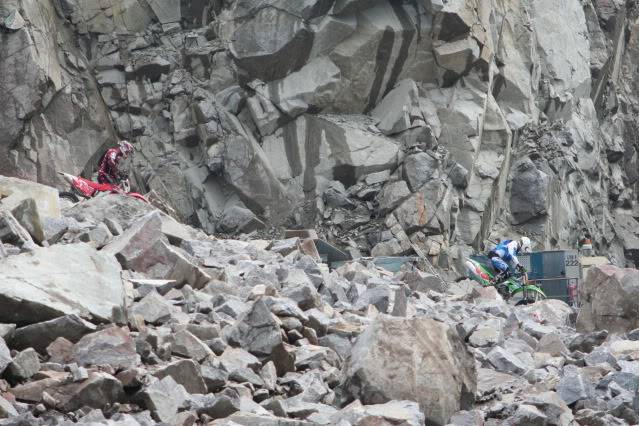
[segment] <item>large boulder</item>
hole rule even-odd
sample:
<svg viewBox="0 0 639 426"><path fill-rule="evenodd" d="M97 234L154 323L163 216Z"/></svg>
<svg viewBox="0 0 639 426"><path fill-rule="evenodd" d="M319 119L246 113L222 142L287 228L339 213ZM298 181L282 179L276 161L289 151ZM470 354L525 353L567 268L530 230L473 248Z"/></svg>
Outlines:
<svg viewBox="0 0 639 426"><path fill-rule="evenodd" d="M188 394L182 385L178 384L171 376L167 376L160 380L155 381L141 391L138 396L142 404L152 412L154 418L160 422L165 422L169 424L174 424L178 410L186 399Z"/></svg>
<svg viewBox="0 0 639 426"><path fill-rule="evenodd" d="M380 131L387 135L399 133L417 125L424 124L424 122L419 104L419 93L415 81L409 79L400 81L382 100L369 114L380 121L377 126Z"/></svg>
<svg viewBox="0 0 639 426"><path fill-rule="evenodd" d="M590 46L584 10L579 2L567 2L565 7L554 11L548 8L555 4L550 0L540 0L531 5L532 22L534 26L537 43L537 50L540 56L540 65L542 76L550 81L559 99L565 96L567 92L573 94L576 98L589 96L591 80L590 67L590 55L583 52L590 52ZM575 28L583 28L585 31L576 31ZM556 47L561 45L566 47L560 50Z"/></svg>
<svg viewBox="0 0 639 426"><path fill-rule="evenodd" d="M59 218L61 214L59 204L58 191L54 188L29 181L10 177L0 176L0 206L8 210L13 210L26 200L33 199L35 203L34 209L36 214L42 219L47 218Z"/></svg>
<svg viewBox="0 0 639 426"><path fill-rule="evenodd" d="M9 211L0 209L0 241L20 247L21 246L26 243L33 243L31 236L27 230L23 227Z"/></svg>
<svg viewBox="0 0 639 426"><path fill-rule="evenodd" d="M341 71L342 79L348 82L340 92L334 108L344 113L365 112L374 108L384 96L396 86L399 81L408 78L421 82L432 82L436 77L430 34L432 30L432 19L420 19L421 8L406 4L387 1L348 1L335 3L336 9L347 15L352 12L357 24L355 32L340 43L328 54Z"/></svg>
<svg viewBox="0 0 639 426"><path fill-rule="evenodd" d="M311 50L313 42L313 35L308 25L299 17L283 9L271 7L258 8L250 20L241 19L246 11L238 6L234 11L233 17L238 19L236 28L231 37L230 51L239 68L245 72L249 79L258 78L265 81L269 81L281 78L302 67L305 63Z"/></svg>
<svg viewBox="0 0 639 426"><path fill-rule="evenodd" d="M550 177L542 171L536 168L532 162L528 158L514 167L511 177L510 187L511 191L510 200L510 207L513 218L516 224L524 223L532 219L543 215L548 214L550 200L549 191Z"/></svg>
<svg viewBox="0 0 639 426"><path fill-rule="evenodd" d="M420 426L424 424L424 414L422 413L418 404L412 401L390 401L384 404L368 405L362 405L360 401L355 401L342 409L331 416L331 420L337 425L341 420L352 424L399 424L413 426Z"/></svg>
<svg viewBox="0 0 639 426"><path fill-rule="evenodd" d="M316 111L331 105L340 87L340 70L326 56L314 60L305 65L298 71L287 76L280 80L274 81L256 90L271 101L278 109L289 116L294 118L310 109Z"/></svg>
<svg viewBox="0 0 639 426"><path fill-rule="evenodd" d="M46 240L44 226L44 221L41 216L35 200L31 198L24 200L16 207L12 210L12 214L15 218L28 232L36 242L41 243Z"/></svg>
<svg viewBox="0 0 639 426"><path fill-rule="evenodd" d="M425 415L428 424L444 425L456 411L470 408L473 404L477 384L474 360L456 331L445 324L426 318L404 319L382 315L369 325L359 337L353 347L350 361L346 368L345 391L354 398L358 398L365 404L380 404L393 400L408 400L417 401Z"/></svg>
<svg viewBox="0 0 639 426"><path fill-rule="evenodd" d="M121 269L114 257L99 251L84 243L64 245L57 245L46 248L37 248L32 252L9 257L0 261L0 322L28 325L75 313L86 319L111 322L124 312L124 291L120 275Z"/></svg>
<svg viewBox="0 0 639 426"><path fill-rule="evenodd" d="M573 309L563 301L555 299L546 299L530 305L521 307L520 311L524 312L532 317L534 316L541 317L545 324L554 326L559 328L573 325L570 321L574 321L573 314Z"/></svg>
<svg viewBox="0 0 639 426"><path fill-rule="evenodd" d="M126 229L139 217L155 209L149 204L135 198L117 194L110 194L106 196L95 197L77 204L64 211L65 215L80 221L90 218L97 222L103 222L107 218L117 223Z"/></svg>
<svg viewBox="0 0 639 426"><path fill-rule="evenodd" d="M175 280L180 284L188 283L195 288L202 288L210 279L207 273L202 270L182 253L170 245L167 239L162 233L162 218L158 210L151 212L140 218L135 222L121 235L116 238L109 244L103 248L103 252L114 255L123 267L127 269L146 273L153 278L160 279L170 279Z"/></svg>
<svg viewBox="0 0 639 426"><path fill-rule="evenodd" d="M428 234L436 235L448 233L450 226L450 210L452 203L452 192L445 180L438 179L431 179L398 206L393 212L394 216L406 233L411 234L419 230L426 230Z"/></svg>
<svg viewBox="0 0 639 426"><path fill-rule="evenodd" d="M184 386L187 392L191 393L202 394L207 393L207 389L201 373L201 366L191 359L175 361L159 369L153 373L154 376L159 378L160 380L168 376L172 377L177 383Z"/></svg>
<svg viewBox="0 0 639 426"><path fill-rule="evenodd" d="M405 180L413 191L418 191L422 186L433 178L437 173L440 167L440 160L434 155L431 153L420 152L407 156L404 160L403 171Z"/></svg>
<svg viewBox="0 0 639 426"><path fill-rule="evenodd" d="M130 316L137 315L141 317L146 323L153 324L161 324L171 319L171 315L176 311L175 307L165 299L156 291L150 291L142 300L129 308L128 312Z"/></svg>
<svg viewBox="0 0 639 426"><path fill-rule="evenodd" d="M151 1L142 3L136 0L124 0L116 7L104 7L99 0L90 0L81 2L60 2L65 6L62 10L66 10L71 20L78 25L78 31L82 33L95 33L102 34L135 32L142 32L151 24L153 19L157 18L162 21L166 21L171 14L173 8L166 2L161 2L163 12L162 14L157 14L156 9L151 7L152 4L160 2Z"/></svg>
<svg viewBox="0 0 639 426"><path fill-rule="evenodd" d="M279 180L285 184L289 192L302 200L307 192L323 193L331 181L340 181L347 187L351 186L360 178L370 173L395 169L398 161L399 148L392 139L372 132L369 128L375 121L369 117L354 115L346 117L329 114L320 114L316 115L304 114L284 127L283 131L265 138L263 144L265 154Z"/></svg>
<svg viewBox="0 0 639 426"><path fill-rule="evenodd" d="M262 147L251 133L244 128L236 116L228 113L223 116L227 123L229 133L223 143L223 159L222 176L225 182L233 188L247 207L261 217L278 221L290 214L290 204L284 187L278 179L276 168L279 164L270 162Z"/></svg>
<svg viewBox="0 0 639 426"><path fill-rule="evenodd" d="M590 332L598 330L607 330L612 333L629 331L639 327L639 269L624 269L611 265L603 265L590 268L586 277L579 289L579 298L582 304L577 320L577 331L582 332Z"/></svg>

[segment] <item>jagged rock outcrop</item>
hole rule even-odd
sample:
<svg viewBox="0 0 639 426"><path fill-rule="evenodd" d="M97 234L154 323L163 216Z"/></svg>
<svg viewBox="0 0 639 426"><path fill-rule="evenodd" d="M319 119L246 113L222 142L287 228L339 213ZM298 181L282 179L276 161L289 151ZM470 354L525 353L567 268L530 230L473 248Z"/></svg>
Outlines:
<svg viewBox="0 0 639 426"><path fill-rule="evenodd" d="M3 59L0 69L0 91L6 95L0 122L0 158L4 159L0 168L0 174L17 176L52 185L61 182L55 172L80 173L98 150L113 140L115 135L109 114L100 96L86 57L78 48L74 31L65 27L56 14L55 1L34 2L21 0L11 0L0 5L0 16L5 16L15 11L25 18L26 23L20 29L8 29L0 34L1 42L0 55Z"/></svg>

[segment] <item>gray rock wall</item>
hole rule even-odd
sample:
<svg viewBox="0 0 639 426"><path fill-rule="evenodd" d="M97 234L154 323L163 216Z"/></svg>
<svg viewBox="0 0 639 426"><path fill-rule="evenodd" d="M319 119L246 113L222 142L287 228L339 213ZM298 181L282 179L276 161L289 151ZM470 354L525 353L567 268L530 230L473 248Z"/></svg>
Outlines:
<svg viewBox="0 0 639 426"><path fill-rule="evenodd" d="M593 236L597 253L609 253L618 265L634 259L637 252L632 224L637 216L638 144L634 112L637 60L637 10L618 1L604 2L566 0L559 9L546 0L417 2L375 1L153 1L129 0L108 5L98 1L10 1L2 4L3 16L15 9L26 19L23 27L1 32L0 91L6 95L0 128L0 173L58 185L55 171L90 172L102 150L118 138L132 139L138 151L133 163L135 183L143 190L154 190L174 208L180 218L211 233L240 231L220 224L233 210L248 209L257 217L240 222L315 227L326 237L366 253L382 243L377 252L406 253L416 244L443 267L452 263L466 247L504 236L529 235L541 249L573 247L584 230ZM337 207L327 203L323 192L339 180L349 202ZM404 180L413 196L389 202L387 188L401 187ZM416 168L407 161L422 157Z"/></svg>

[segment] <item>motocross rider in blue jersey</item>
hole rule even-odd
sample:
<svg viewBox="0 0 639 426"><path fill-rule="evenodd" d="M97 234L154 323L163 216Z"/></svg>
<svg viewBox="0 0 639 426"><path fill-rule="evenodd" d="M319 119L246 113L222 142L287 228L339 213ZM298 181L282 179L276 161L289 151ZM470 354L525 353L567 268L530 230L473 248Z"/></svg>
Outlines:
<svg viewBox="0 0 639 426"><path fill-rule="evenodd" d="M523 253L529 253L531 250L531 240L527 237L521 237L518 241L508 240L501 241L495 248L488 253L488 256L491 260L492 265L497 272L494 281L498 283L508 278L510 272L514 269L519 271L523 269L517 257L518 254Z"/></svg>

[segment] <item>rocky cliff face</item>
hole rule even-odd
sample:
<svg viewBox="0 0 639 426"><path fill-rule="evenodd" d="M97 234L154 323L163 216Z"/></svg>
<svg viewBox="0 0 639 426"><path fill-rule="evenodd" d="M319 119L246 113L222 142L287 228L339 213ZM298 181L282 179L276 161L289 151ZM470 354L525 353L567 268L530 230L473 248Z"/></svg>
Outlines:
<svg viewBox="0 0 639 426"><path fill-rule="evenodd" d="M356 252L399 255L420 248L442 267L452 265L471 247L498 236L526 234L545 249L573 247L584 229L593 236L596 251L610 253L615 263L635 262L639 252L637 198L639 132L635 124L639 17L634 1L604 0L575 1L525 0L462 1L252 0L131 0L112 2L93 0L7 0L0 5L0 15L7 16L0 38L0 89L4 104L0 114L0 173L60 186L55 172L90 173L98 155L118 138L132 139L138 151L134 161L135 183L144 190L154 190L173 206L180 218L209 232L247 232L262 224L313 227Z"/></svg>

